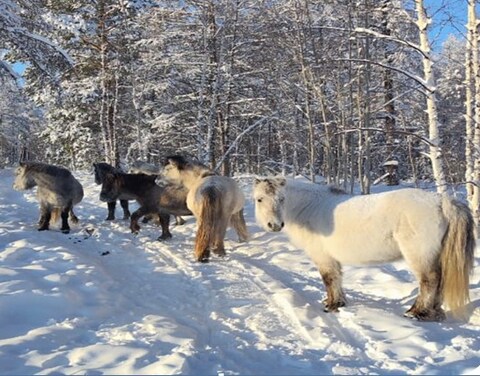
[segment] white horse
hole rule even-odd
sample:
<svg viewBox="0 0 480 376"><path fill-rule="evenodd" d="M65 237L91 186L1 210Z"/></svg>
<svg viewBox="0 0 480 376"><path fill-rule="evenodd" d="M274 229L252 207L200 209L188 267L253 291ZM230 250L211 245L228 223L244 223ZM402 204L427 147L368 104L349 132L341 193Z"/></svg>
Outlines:
<svg viewBox="0 0 480 376"><path fill-rule="evenodd" d="M248 233L243 214L243 209L245 201L244 195L234 180L228 177L215 175L210 169L200 163L187 160L180 156L176 155L167 157L162 174L165 179L177 184L181 184L187 188L188 192L186 201L188 209L193 213L197 220L198 226L194 252L196 260L202 262L209 262L210 250L221 256L225 256L224 239L227 227L229 223L236 231L241 242L248 240Z"/></svg>
<svg viewBox="0 0 480 376"><path fill-rule="evenodd" d="M255 211L257 220L267 231L279 231L284 227L293 244L306 252L318 268L326 288L325 312L336 311L347 303L342 288L342 264L360 265L389 262L403 258L415 275L419 283L419 294L411 308L406 312L405 316L426 321L440 321L444 319L443 303L457 315L464 313L465 305L469 300L469 275L473 267L475 240L473 218L467 206L449 197L416 189L404 189L383 193L361 196L351 196L336 188L287 180L281 177L257 178L254 184Z"/></svg>

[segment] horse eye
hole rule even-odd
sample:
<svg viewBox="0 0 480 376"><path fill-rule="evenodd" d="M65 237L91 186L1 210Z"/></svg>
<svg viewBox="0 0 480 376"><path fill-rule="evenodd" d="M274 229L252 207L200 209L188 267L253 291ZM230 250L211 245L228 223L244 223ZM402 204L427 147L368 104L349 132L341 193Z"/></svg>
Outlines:
<svg viewBox="0 0 480 376"><path fill-rule="evenodd" d="M260 198L256 200L258 201L257 202L261 203L262 201L262 199Z"/></svg>

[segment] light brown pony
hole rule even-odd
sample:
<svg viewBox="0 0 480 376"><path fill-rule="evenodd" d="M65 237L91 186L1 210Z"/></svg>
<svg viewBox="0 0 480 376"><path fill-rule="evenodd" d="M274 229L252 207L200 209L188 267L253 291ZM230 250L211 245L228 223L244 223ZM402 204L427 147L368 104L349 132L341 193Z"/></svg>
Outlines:
<svg viewBox="0 0 480 376"><path fill-rule="evenodd" d="M237 233L240 242L248 241L248 233L243 214L245 199L244 195L234 180L228 177L215 175L210 169L200 163L187 160L181 156L175 155L166 158L162 174L164 178L177 184L180 183L188 189L187 200L187 206L197 219L198 227L196 236L194 254L197 261L202 262L209 262L210 251L220 256L225 256L224 239L227 227L231 225Z"/></svg>

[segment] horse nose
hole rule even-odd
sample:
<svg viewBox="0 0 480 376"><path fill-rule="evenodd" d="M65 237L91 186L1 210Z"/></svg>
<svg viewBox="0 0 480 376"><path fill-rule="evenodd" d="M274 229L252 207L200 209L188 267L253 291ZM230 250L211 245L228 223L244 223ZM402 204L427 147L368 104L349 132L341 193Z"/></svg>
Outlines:
<svg viewBox="0 0 480 376"><path fill-rule="evenodd" d="M272 231L276 232L281 231L281 230L284 226L284 222L281 222L281 224L274 223L270 222L268 222L268 226Z"/></svg>

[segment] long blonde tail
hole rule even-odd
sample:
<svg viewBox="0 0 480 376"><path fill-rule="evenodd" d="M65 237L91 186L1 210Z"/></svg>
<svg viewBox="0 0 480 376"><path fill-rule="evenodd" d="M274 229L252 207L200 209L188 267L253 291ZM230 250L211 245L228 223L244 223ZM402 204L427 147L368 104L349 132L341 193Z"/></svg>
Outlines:
<svg viewBox="0 0 480 376"><path fill-rule="evenodd" d="M220 192L214 187L207 187L202 193L202 203L200 216L197 218L198 226L195 243L195 256L198 261L204 262L208 261L210 251L209 249L212 244L212 242L215 238L215 234L218 229L217 221L221 220Z"/></svg>
<svg viewBox="0 0 480 376"><path fill-rule="evenodd" d="M441 289L445 305L452 311L453 315L465 317L465 305L470 301L469 292L469 277L473 269L475 245L475 224L471 213L469 209L465 204L444 196L442 203L442 210L448 221L449 225L443 240L440 260L442 273Z"/></svg>

